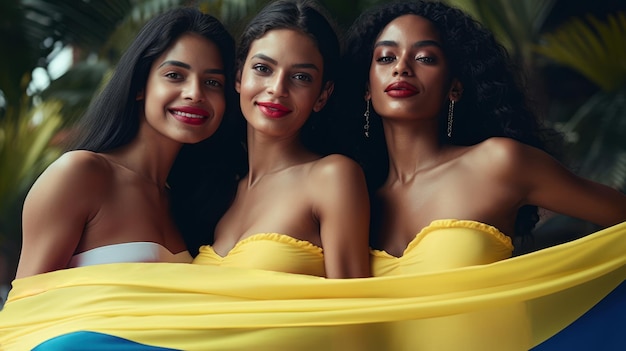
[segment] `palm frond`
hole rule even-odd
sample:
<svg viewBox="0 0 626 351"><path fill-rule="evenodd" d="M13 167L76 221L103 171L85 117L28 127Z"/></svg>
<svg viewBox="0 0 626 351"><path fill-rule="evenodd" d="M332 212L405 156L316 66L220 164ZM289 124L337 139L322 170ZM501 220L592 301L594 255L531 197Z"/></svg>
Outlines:
<svg viewBox="0 0 626 351"><path fill-rule="evenodd" d="M24 115L17 118L6 118L0 125L0 135L2 135L0 147L0 214L5 213L5 209L15 205L15 200L30 187L35 178L58 154L58 150L50 147L50 142L61 125L62 119L59 113L62 104L58 102L47 101L34 108L22 110Z"/></svg>
<svg viewBox="0 0 626 351"><path fill-rule="evenodd" d="M524 62L530 60L530 46L538 41L541 28L553 7L556 0L521 0L517 1L503 0L484 1L478 0L446 0L447 3L465 11L492 31L499 42L506 47L510 54L519 61Z"/></svg>
<svg viewBox="0 0 626 351"><path fill-rule="evenodd" d="M19 244L22 202L29 188L42 171L59 155L60 150L50 145L51 141L61 125L62 119L59 113L61 106L60 102L46 102L33 109L22 109L23 113L17 118L13 117L5 119L0 122L0 247L12 247ZM16 262L10 262L11 266Z"/></svg>
<svg viewBox="0 0 626 351"><path fill-rule="evenodd" d="M24 28L30 38L30 42L49 43L41 46L50 49L53 43L59 41L91 50L100 46L108 37L111 32L132 8L130 0L87 1L79 0L65 0L61 1L47 0L20 0L26 20Z"/></svg>
<svg viewBox="0 0 626 351"><path fill-rule="evenodd" d="M602 22L592 16L588 16L588 22L584 22L580 19L573 19L552 33L545 34L542 38L542 43L533 48L536 52L562 65L572 68L600 87L603 91L614 91L623 87L626 83L626 13L622 12L614 15L609 15L606 22Z"/></svg>
<svg viewBox="0 0 626 351"><path fill-rule="evenodd" d="M625 161L626 153L626 120L624 113L626 109L626 89L622 89L615 92L600 91L583 103L571 117L565 123L554 126L568 137L569 143L567 147L568 153L577 164L572 165L577 174L624 191L626 187Z"/></svg>

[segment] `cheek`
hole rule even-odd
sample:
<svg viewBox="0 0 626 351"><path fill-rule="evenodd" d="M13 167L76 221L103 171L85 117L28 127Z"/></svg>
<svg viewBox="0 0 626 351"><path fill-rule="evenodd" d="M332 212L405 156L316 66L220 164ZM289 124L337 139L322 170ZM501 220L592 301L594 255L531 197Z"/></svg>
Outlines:
<svg viewBox="0 0 626 351"><path fill-rule="evenodd" d="M382 101L386 98L386 94L384 92L384 88L381 87L380 84L370 83L370 94L372 107L376 108L377 107L384 107L384 103L383 106L378 106L377 102L381 102Z"/></svg>
<svg viewBox="0 0 626 351"><path fill-rule="evenodd" d="M240 84L239 93L243 95L247 95L255 92L255 91L260 89L261 85L261 84L257 78L253 75L249 74L243 74L241 78Z"/></svg>
<svg viewBox="0 0 626 351"><path fill-rule="evenodd" d="M448 73L442 70L434 70L426 73L425 79L427 79L430 85L444 92L447 90L446 87L449 84L450 80Z"/></svg>
<svg viewBox="0 0 626 351"><path fill-rule="evenodd" d="M162 105L160 102L162 99L159 94L159 90L152 87L147 87L145 91L144 98L142 102L144 106L144 110L148 115L157 111L161 109Z"/></svg>
<svg viewBox="0 0 626 351"><path fill-rule="evenodd" d="M380 67L372 65L369 72L369 82L370 86L374 87L378 87L381 83L381 79L380 78L382 74L381 69Z"/></svg>
<svg viewBox="0 0 626 351"><path fill-rule="evenodd" d="M224 113L226 106L225 98L224 93L219 93L215 92L211 94L210 94L207 99L212 108L214 112L215 116L222 116Z"/></svg>
<svg viewBox="0 0 626 351"><path fill-rule="evenodd" d="M294 95L296 100L301 102L304 105L309 105L312 107L320 98L322 93L322 89L321 84L314 84L314 85L303 87L300 89L295 88L291 90L293 95Z"/></svg>
<svg viewBox="0 0 626 351"><path fill-rule="evenodd" d="M144 95L144 100L146 103L146 105L151 105L160 101L168 98L171 93L170 91L161 85L153 83L149 83L146 87Z"/></svg>
<svg viewBox="0 0 626 351"><path fill-rule="evenodd" d="M239 93L242 98L247 98L250 96L253 86L250 85L249 82L245 81L240 85L240 88Z"/></svg>

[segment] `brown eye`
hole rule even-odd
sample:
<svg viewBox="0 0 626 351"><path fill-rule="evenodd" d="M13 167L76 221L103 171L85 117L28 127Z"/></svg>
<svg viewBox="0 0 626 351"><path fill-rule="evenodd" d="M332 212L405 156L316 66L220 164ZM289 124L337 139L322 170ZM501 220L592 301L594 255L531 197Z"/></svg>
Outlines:
<svg viewBox="0 0 626 351"><path fill-rule="evenodd" d="M376 59L376 62L383 63L389 63L394 61L395 59L395 57L389 56L383 56Z"/></svg>
<svg viewBox="0 0 626 351"><path fill-rule="evenodd" d="M178 79L183 78L181 77L183 76L176 72L169 72L164 75L167 78L174 79Z"/></svg>
<svg viewBox="0 0 626 351"><path fill-rule="evenodd" d="M268 73L271 71L270 68L265 65L261 64L257 64L253 66L253 70L254 70L261 73Z"/></svg>
<svg viewBox="0 0 626 351"><path fill-rule="evenodd" d="M427 64L431 64L436 63L436 58L432 57L425 56L421 56L416 58L416 61L422 62Z"/></svg>
<svg viewBox="0 0 626 351"><path fill-rule="evenodd" d="M307 74L302 73L298 73L293 76L294 79L307 82L311 82L313 80L311 76Z"/></svg>
<svg viewBox="0 0 626 351"><path fill-rule="evenodd" d="M222 87L222 83L220 81L212 79L211 79L205 82L206 85L212 87L220 88Z"/></svg>

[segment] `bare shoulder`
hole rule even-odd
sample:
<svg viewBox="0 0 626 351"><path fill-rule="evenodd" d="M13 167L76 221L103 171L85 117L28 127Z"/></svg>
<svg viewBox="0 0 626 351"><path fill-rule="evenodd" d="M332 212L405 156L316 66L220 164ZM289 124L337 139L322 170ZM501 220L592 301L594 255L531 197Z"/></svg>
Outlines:
<svg viewBox="0 0 626 351"><path fill-rule="evenodd" d="M109 162L101 155L97 153L85 150L76 150L64 153L51 167L54 172L62 173L71 180L79 181L79 183L87 182L94 184L111 178L112 168Z"/></svg>
<svg viewBox="0 0 626 351"><path fill-rule="evenodd" d="M318 204L325 203L332 203L334 207L343 204L358 202L368 203L367 198L367 188L364 174L362 168L353 160L343 155L333 154L317 160L310 170L309 178L307 182L312 197ZM324 206L330 209L332 206Z"/></svg>
<svg viewBox="0 0 626 351"><path fill-rule="evenodd" d="M476 150L484 155L497 160L515 160L521 158L527 157L539 150L530 146L513 139L504 137L492 137L478 144Z"/></svg>
<svg viewBox="0 0 626 351"><path fill-rule="evenodd" d="M51 166L61 170L70 170L78 172L101 172L110 170L108 161L101 155L92 151L82 150L76 150L67 152L60 156Z"/></svg>
<svg viewBox="0 0 626 351"><path fill-rule="evenodd" d="M17 276L27 276L66 267L80 240L87 224L97 213L110 188L111 180L111 171L105 158L95 153L87 151L73 151L64 154L51 164L37 180L30 190L25 200L22 213L23 244Z"/></svg>
<svg viewBox="0 0 626 351"><path fill-rule="evenodd" d="M476 145L472 150L469 156L472 162L488 167L491 171L509 174L517 172L528 167L533 163L542 160L551 159L550 155L539 149L510 138L502 137L492 137Z"/></svg>
<svg viewBox="0 0 626 351"><path fill-rule="evenodd" d="M51 164L37 180L30 190L24 202L23 215L25 225L24 233L34 232L38 235L46 227L54 223L58 226L74 223L82 229L87 220L97 212L103 199L110 190L112 182L112 173L106 159L95 153L87 151L73 151L64 154ZM63 234L72 231L64 227Z"/></svg>
<svg viewBox="0 0 626 351"><path fill-rule="evenodd" d="M75 193L94 192L108 185L110 181L112 171L110 165L106 159L97 153L83 150L78 150L65 153L52 163L41 175L31 190L31 192L45 189L48 192Z"/></svg>
<svg viewBox="0 0 626 351"><path fill-rule="evenodd" d="M315 161L311 169L311 175L317 179L321 178L328 179L342 179L358 177L363 177L363 171L357 162L346 156L338 154L332 154Z"/></svg>

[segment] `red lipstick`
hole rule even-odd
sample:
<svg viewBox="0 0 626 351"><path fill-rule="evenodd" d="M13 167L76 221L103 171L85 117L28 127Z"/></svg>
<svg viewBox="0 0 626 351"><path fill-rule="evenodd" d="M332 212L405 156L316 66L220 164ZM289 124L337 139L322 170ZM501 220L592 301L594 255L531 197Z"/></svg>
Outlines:
<svg viewBox="0 0 626 351"><path fill-rule="evenodd" d="M384 92L388 94L389 96L402 98L403 97L409 97L418 94L418 89L414 86L404 81L399 81L391 84L386 88Z"/></svg>
<svg viewBox="0 0 626 351"><path fill-rule="evenodd" d="M192 125L201 125L207 120L209 116L209 112L203 109L195 107L189 106L180 106L178 107L170 108L169 111L173 116L176 119L184 123Z"/></svg>
<svg viewBox="0 0 626 351"><path fill-rule="evenodd" d="M268 102L257 102L256 104L264 115L271 118L280 118L286 115L292 111L284 105Z"/></svg>

